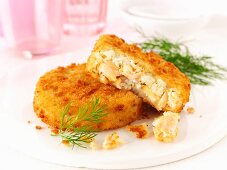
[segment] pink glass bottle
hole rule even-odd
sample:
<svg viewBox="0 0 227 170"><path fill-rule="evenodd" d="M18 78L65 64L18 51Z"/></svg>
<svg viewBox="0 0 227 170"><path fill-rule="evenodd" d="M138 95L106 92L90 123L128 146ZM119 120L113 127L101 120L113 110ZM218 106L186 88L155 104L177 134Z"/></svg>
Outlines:
<svg viewBox="0 0 227 170"><path fill-rule="evenodd" d="M4 37L6 41L9 46L21 51L29 52L36 55L48 53L55 49L60 42L63 28L64 8L64 0L1 0L0 4L1 16L2 14L1 21Z"/></svg>
<svg viewBox="0 0 227 170"><path fill-rule="evenodd" d="M106 23L107 9L107 5L108 1L106 0L66 0L65 13L65 20L64 29L66 34L71 34L85 36L93 35L101 32L104 28Z"/></svg>

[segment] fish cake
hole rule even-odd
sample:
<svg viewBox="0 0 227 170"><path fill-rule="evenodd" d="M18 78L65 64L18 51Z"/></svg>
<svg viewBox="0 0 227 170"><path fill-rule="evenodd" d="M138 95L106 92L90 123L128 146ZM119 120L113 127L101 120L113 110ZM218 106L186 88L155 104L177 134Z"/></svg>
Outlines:
<svg viewBox="0 0 227 170"><path fill-rule="evenodd" d="M93 78L86 70L86 64L75 65L77 64L73 64L67 67L59 67L43 75L38 81L35 91L33 104L35 113L41 120L47 124L52 128L60 128L61 116L62 111L68 104L70 102L71 107L69 111L69 115L76 116L79 107L83 106L94 98L99 98L100 102L100 106L105 104L107 107L105 111L106 115L103 117L103 121L98 123L83 121L76 125L81 126L87 125L92 126L94 130L100 131L119 128L124 126L138 119L142 113L141 104L142 106L142 99L138 97L131 92L126 90L120 90L112 86L100 83L98 79Z"/></svg>
<svg viewBox="0 0 227 170"><path fill-rule="evenodd" d="M88 60L87 66L87 70L91 73L93 77L98 78L102 83L106 84L110 84L120 89L124 89L132 91L146 102L153 106L159 111L165 111L180 112L183 108L185 104L189 101L190 89L190 82L188 78L173 64L164 60L162 57L157 54L152 52L148 53L144 53L140 48L135 45L129 45L123 40L114 35L103 35L97 41L91 54Z"/></svg>

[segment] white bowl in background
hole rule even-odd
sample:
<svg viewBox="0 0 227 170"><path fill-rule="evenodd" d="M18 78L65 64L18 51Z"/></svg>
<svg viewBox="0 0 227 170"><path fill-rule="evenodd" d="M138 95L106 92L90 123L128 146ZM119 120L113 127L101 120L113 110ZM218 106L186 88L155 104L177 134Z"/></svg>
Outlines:
<svg viewBox="0 0 227 170"><path fill-rule="evenodd" d="M121 5L121 9L123 14L123 17L128 24L132 27L141 31L147 36L162 35L168 38L172 38L177 39L185 37L193 37L193 35L202 29L208 21L208 17L199 8L193 7L188 6L188 4L180 4L170 5L170 3L161 3L161 1L155 1L139 0L141 1L129 0L131 1L126 1Z"/></svg>

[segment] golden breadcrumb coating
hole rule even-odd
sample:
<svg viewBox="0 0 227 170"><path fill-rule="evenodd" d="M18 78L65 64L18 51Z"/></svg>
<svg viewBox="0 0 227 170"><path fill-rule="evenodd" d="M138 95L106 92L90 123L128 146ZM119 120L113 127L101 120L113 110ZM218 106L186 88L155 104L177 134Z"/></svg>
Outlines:
<svg viewBox="0 0 227 170"><path fill-rule="evenodd" d="M142 52L140 48L135 45L126 44L124 40L114 35L103 35L97 41L91 54L88 60L87 66L87 70L91 73L93 77L98 78L102 83L114 85L116 87L120 89L125 89L133 91L134 93L143 98L144 101L150 104L160 111L170 111L179 112L183 109L184 105L188 102L190 93L190 82L188 78L173 64L164 60L161 56L153 52L147 53Z"/></svg>
<svg viewBox="0 0 227 170"><path fill-rule="evenodd" d="M126 90L120 90L112 86L103 84L86 72L86 65L84 64L79 65L73 64L67 67L59 67L43 75L39 80L36 86L33 105L34 106L34 110L38 117L44 122L54 129L58 129L60 125L61 116L61 112L70 101L71 103L71 108L69 112L70 115L76 115L79 107L87 103L92 100L92 98L96 97L100 99L101 105L107 104L107 109L106 111L107 115L103 118L103 122L97 123L92 123L84 121L76 126L89 125L93 126L95 130L103 131L104 130L114 129L122 127L138 119L141 113L142 115L141 108L142 100L131 92Z"/></svg>

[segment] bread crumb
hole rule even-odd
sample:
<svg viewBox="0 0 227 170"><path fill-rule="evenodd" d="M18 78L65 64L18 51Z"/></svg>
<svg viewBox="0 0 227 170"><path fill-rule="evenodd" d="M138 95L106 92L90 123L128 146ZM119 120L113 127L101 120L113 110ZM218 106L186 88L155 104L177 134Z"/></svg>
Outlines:
<svg viewBox="0 0 227 170"><path fill-rule="evenodd" d="M145 123L143 123L139 125L130 125L126 126L126 130L127 130L131 132L136 135L137 138L139 138L143 139L148 137L150 133L149 134L148 125Z"/></svg>
<svg viewBox="0 0 227 170"><path fill-rule="evenodd" d="M103 148L109 150L109 149L113 149L120 146L120 145L124 143L124 141L120 139L119 135L115 132L114 132L110 135L106 136L106 137L103 143Z"/></svg>
<svg viewBox="0 0 227 170"><path fill-rule="evenodd" d="M164 112L163 115L155 119L153 123L152 122L153 128L153 130L155 139L156 139L163 142L171 142L177 137L178 129L178 123L180 119L180 117L179 113L176 113L168 111L169 112Z"/></svg>
<svg viewBox="0 0 227 170"><path fill-rule="evenodd" d="M35 127L37 130L41 130L43 128L41 126L37 125Z"/></svg>
<svg viewBox="0 0 227 170"><path fill-rule="evenodd" d="M92 142L91 141L89 145L92 150L96 150L100 149L100 147L96 141L94 139Z"/></svg>
<svg viewBox="0 0 227 170"><path fill-rule="evenodd" d="M61 143L65 145L69 145L69 142L66 140L62 140Z"/></svg>
<svg viewBox="0 0 227 170"><path fill-rule="evenodd" d="M51 134L54 135L58 135L59 133L59 129L51 129Z"/></svg>
<svg viewBox="0 0 227 170"><path fill-rule="evenodd" d="M187 110L188 113L191 114L195 112L195 109L192 107L188 107Z"/></svg>
<svg viewBox="0 0 227 170"><path fill-rule="evenodd" d="M26 122L29 124L31 124L31 121L29 120Z"/></svg>

